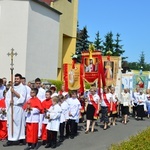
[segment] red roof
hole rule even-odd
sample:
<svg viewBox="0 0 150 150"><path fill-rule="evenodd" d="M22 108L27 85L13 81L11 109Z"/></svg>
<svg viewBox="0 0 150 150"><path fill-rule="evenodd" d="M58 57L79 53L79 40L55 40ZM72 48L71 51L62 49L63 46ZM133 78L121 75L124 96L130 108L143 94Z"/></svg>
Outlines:
<svg viewBox="0 0 150 150"><path fill-rule="evenodd" d="M54 1L55 0L39 0L42 2L47 3L45 4L50 5L50 3Z"/></svg>

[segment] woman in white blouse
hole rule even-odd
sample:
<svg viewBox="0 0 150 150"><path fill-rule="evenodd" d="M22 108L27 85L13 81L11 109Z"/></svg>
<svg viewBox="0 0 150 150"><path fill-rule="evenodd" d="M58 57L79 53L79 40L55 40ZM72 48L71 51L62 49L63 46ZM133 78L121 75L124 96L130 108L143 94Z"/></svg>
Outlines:
<svg viewBox="0 0 150 150"><path fill-rule="evenodd" d="M143 91L141 88L139 96L137 97L138 101L137 106L137 120L139 120L139 116L140 117L142 121L144 116L145 117L146 106L145 108L146 104L146 96L143 92Z"/></svg>
<svg viewBox="0 0 150 150"><path fill-rule="evenodd" d="M130 92L129 94L128 89L124 89L123 93L121 95L122 111L121 109L122 113L122 117L123 117L122 123L127 124L127 121L129 113L130 99Z"/></svg>
<svg viewBox="0 0 150 150"><path fill-rule="evenodd" d="M98 120L99 108L100 98L96 92L97 92L97 89L95 87L91 87L90 92L88 95L87 100L88 103L86 115L87 120L86 125L86 129L85 133L86 135L89 131L90 123L92 120L92 127L91 132L94 132L95 122L97 118Z"/></svg>

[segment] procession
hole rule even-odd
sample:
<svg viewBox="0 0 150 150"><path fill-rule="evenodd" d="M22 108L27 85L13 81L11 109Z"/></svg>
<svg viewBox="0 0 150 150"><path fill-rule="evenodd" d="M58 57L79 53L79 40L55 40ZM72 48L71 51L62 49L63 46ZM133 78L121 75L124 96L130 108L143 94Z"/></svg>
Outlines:
<svg viewBox="0 0 150 150"><path fill-rule="evenodd" d="M132 117L137 121L143 121L147 118L149 118L150 112L150 90L148 89L145 91L137 84L135 91L130 92L129 88L124 88L120 93L116 92L116 86L106 86L98 88L97 84L91 84L90 88L82 92L82 86L76 90L69 90L69 81L64 81L64 85L63 83L59 92L56 85L52 84L48 87L44 86L40 78L36 78L32 84L30 82L26 83L26 78L18 73L13 76L14 80L7 83L7 79L4 77L0 79L0 140L3 141L7 141L3 145L3 147L7 147L15 145L24 145L28 146L23 150L35 149L39 149L38 141L42 141L41 145L45 148L56 148L58 144L63 142L68 139L74 139L78 134L78 128L79 124L82 124L85 134L95 132L95 125L99 122L102 126L102 130L109 130L110 126L115 126L117 125L116 121L118 120L125 125L130 124L128 117ZM91 71L88 77L88 80L92 80L92 76L89 78L93 71ZM75 69L77 64L73 64L72 70ZM110 55L108 61L110 61ZM85 127L84 127L83 123L85 123ZM73 82L75 82L73 78ZM70 84L72 85L72 81Z"/></svg>
<svg viewBox="0 0 150 150"><path fill-rule="evenodd" d="M148 31L143 32L148 23L145 19L147 14L145 6L149 6L149 4L137 2L120 2L115 3L109 2L95 1L94 4L87 1L71 0L0 0L0 86L0 149L5 150L55 149L62 150L66 149L101 150L148 150L150 130L149 125L150 111L150 67L149 58L150 52L146 43L146 35L148 35ZM142 17L138 14L142 4L144 9L142 13ZM137 16L132 16L134 9L126 11L130 7L134 8ZM132 22L135 18L139 18L137 21ZM135 136L136 142L131 136ZM134 3L133 7L128 5ZM121 144L125 142L130 142L127 144ZM126 23L130 24L127 28ZM141 28L144 23L145 27ZM141 22L139 17L143 19ZM125 7L126 10L122 11ZM126 18L124 13L126 12Z"/></svg>

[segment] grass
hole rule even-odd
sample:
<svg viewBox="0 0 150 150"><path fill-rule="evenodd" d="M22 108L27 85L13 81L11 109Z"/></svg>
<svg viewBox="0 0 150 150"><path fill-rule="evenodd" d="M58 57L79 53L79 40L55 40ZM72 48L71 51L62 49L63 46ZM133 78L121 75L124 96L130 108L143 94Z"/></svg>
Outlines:
<svg viewBox="0 0 150 150"><path fill-rule="evenodd" d="M112 144L110 148L108 149L111 150L150 150L150 127L146 128L148 129L143 130L143 131L138 133L137 135L133 136L130 137L129 140L121 142L122 143L116 144Z"/></svg>

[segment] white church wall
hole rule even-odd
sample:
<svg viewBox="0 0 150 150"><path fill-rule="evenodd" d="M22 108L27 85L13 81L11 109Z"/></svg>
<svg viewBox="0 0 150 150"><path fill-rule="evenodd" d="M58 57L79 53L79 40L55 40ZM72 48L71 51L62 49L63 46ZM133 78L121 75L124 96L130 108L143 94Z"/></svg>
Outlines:
<svg viewBox="0 0 150 150"><path fill-rule="evenodd" d="M27 81L36 79L36 77L52 79L57 79L58 54L59 36L59 15L61 14L34 1L30 0L22 1L24 0L1 0L0 3L0 69L0 77L6 77L10 81L10 57L7 56L7 53L11 51L12 47L19 55L14 57L14 73L20 73L27 78Z"/></svg>
<svg viewBox="0 0 150 150"><path fill-rule="evenodd" d="M9 79L10 81L10 57L7 56L7 53L11 51L12 47L18 54L18 56L15 56L14 59L14 73L18 73L18 72L24 75L25 75L25 66L26 58L27 38L27 34L28 14L28 1L21 1L23 2L18 1L6 0L4 1L0 1L0 69L0 77L6 77L8 81Z"/></svg>
<svg viewBox="0 0 150 150"><path fill-rule="evenodd" d="M58 14L51 10L42 6L37 3L33 1L30 1L29 14L28 27L27 48L27 52L26 71L26 75L27 79L31 80L36 78L37 77L51 79L57 79L58 54L59 38L59 14Z"/></svg>

